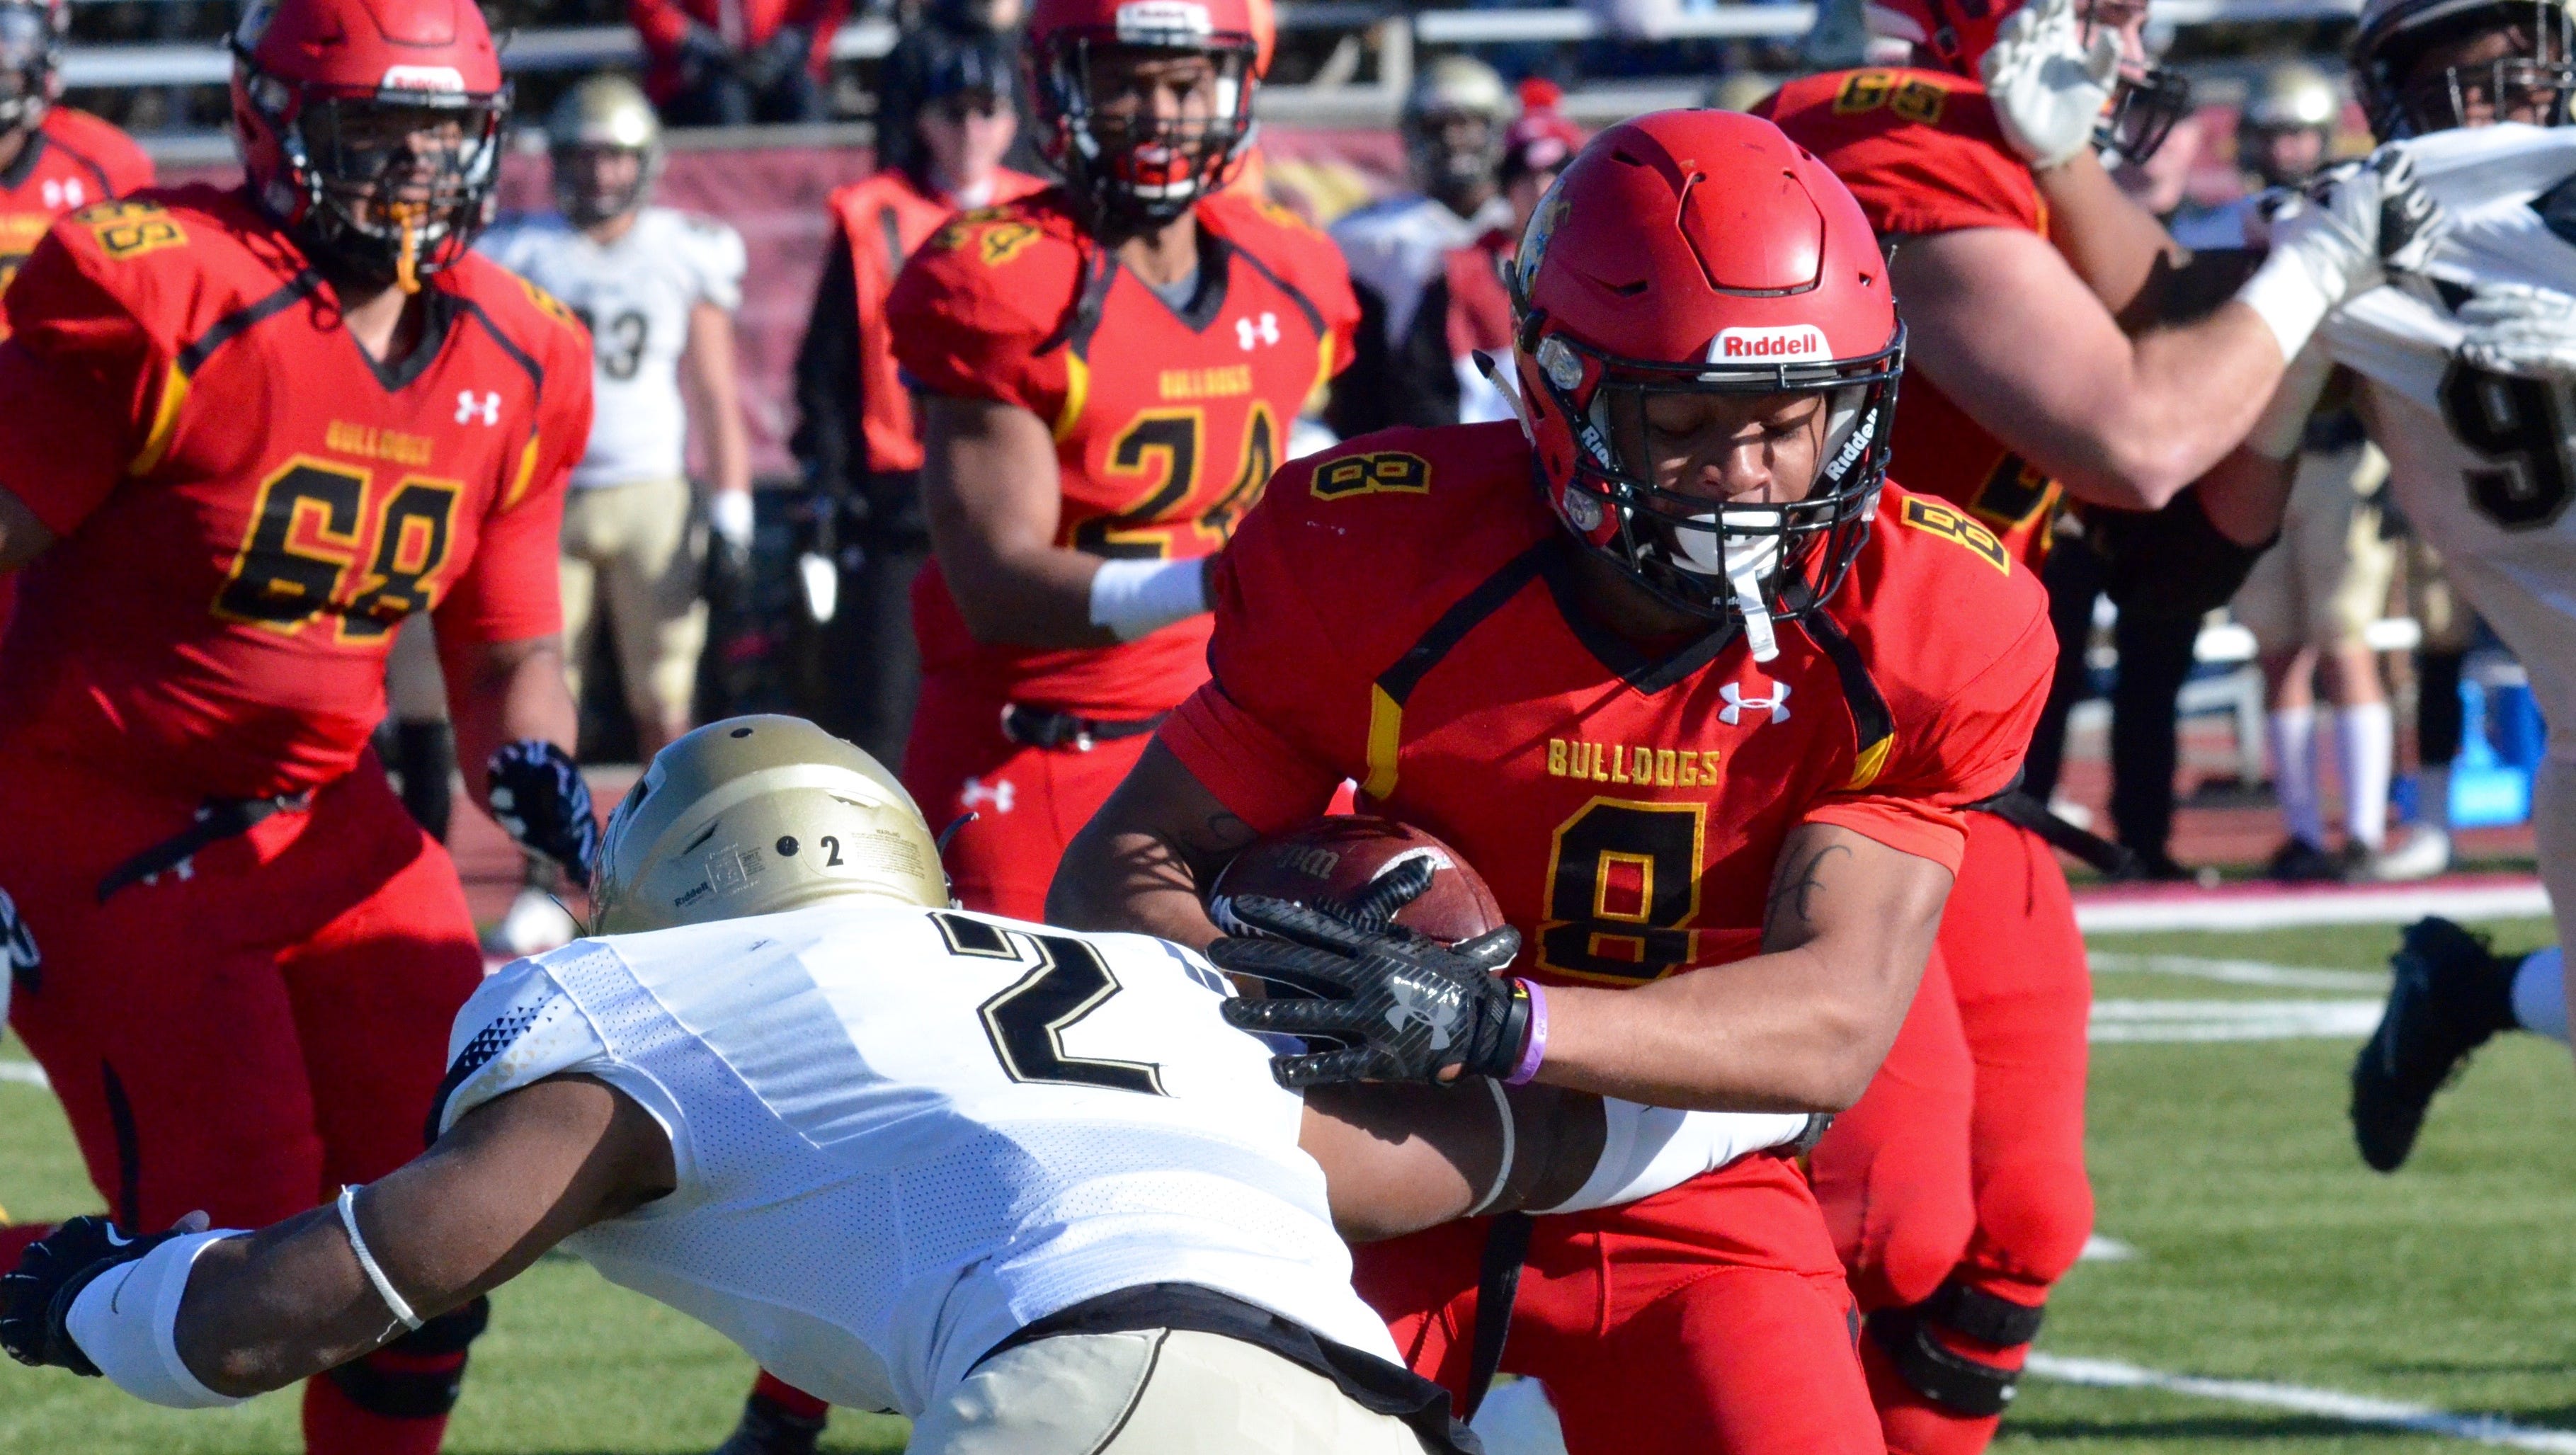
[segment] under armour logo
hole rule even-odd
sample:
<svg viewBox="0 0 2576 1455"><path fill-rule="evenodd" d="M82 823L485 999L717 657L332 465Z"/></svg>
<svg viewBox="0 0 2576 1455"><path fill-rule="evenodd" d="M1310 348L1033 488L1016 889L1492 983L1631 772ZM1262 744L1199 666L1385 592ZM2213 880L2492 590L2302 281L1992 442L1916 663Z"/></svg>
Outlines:
<svg viewBox="0 0 2576 1455"><path fill-rule="evenodd" d="M1450 1046L1459 1016L1460 1007L1454 999L1445 997L1427 1001L1424 990L1411 984L1396 982L1390 987L1394 1002L1385 1013L1385 1018L1391 1027L1400 1033L1414 1023L1428 1027L1430 1049L1435 1052L1444 1051Z"/></svg>
<svg viewBox="0 0 2576 1455"><path fill-rule="evenodd" d="M1745 697L1739 684L1727 683L1720 689L1725 705L1719 712L1720 721L1729 725L1737 725L1747 709L1757 712L1768 711L1769 721L1776 724L1788 720L1792 714L1786 704L1791 689L1786 683L1773 683L1771 696L1763 697Z"/></svg>
<svg viewBox="0 0 2576 1455"><path fill-rule="evenodd" d="M983 804L990 803L996 813L1008 813L1013 808L1014 786L1009 780L999 780L989 786L979 778L970 776L959 793L960 806L971 811L976 810Z"/></svg>
<svg viewBox="0 0 2576 1455"><path fill-rule="evenodd" d="M1280 332L1276 313L1264 311L1255 318L1239 318L1235 323L1240 349L1250 351L1258 344L1275 345L1280 342Z"/></svg>
<svg viewBox="0 0 2576 1455"><path fill-rule="evenodd" d="M486 391L479 398L473 390L460 391L454 422L460 424L472 423L478 415L485 426L496 426L499 422L501 397L497 391Z"/></svg>

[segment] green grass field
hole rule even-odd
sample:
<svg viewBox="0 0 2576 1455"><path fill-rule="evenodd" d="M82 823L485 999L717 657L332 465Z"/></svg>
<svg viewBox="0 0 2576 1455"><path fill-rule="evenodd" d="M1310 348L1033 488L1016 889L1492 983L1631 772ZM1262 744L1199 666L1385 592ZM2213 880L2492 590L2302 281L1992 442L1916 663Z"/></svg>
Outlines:
<svg viewBox="0 0 2576 1455"><path fill-rule="evenodd" d="M2393 1179L2367 1173L2352 1151L2341 1111L2351 1038L2096 1045L2090 1141L2102 1233L2136 1249L2134 1259L2084 1262L2058 1291L2040 1348L2048 1354L2121 1361L2163 1372L2301 1385L2576 1432L2576 1321L2566 1316L2576 1279L2576 1077L2562 1048L2520 1036L2492 1046L2438 1106L2413 1163ZM725 1433L752 1371L748 1361L708 1332L565 1261L549 1261L499 1295L447 1448L482 1455L631 1455L708 1450ZM2461 1440L2375 1430L2333 1418L2170 1392L2101 1389L2031 1378L1998 1447L2023 1452L2388 1452L2468 1448ZM192 1452L289 1455L297 1449L294 1396L273 1396L231 1412L176 1416L137 1404L98 1383L0 1365L0 1452ZM0 1082L0 1199L19 1218L63 1216L95 1207L56 1109L42 1090ZM2098 937L2096 951L2379 971L2393 930L2366 928ZM2360 1000L2374 994L2367 979L2320 987L2230 983L2167 970L2122 969L2097 978L2102 1000ZM899 1450L900 1421L843 1416L829 1450ZM2502 948L2526 948L2549 937L2545 923L2493 925Z"/></svg>

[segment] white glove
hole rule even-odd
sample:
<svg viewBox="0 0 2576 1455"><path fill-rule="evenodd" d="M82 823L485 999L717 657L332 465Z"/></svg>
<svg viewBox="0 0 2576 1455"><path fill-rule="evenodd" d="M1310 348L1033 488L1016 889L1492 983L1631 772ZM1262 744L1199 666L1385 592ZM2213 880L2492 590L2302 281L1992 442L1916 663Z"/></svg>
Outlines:
<svg viewBox="0 0 2576 1455"><path fill-rule="evenodd" d="M2074 0L2034 0L2007 17L1981 64L1982 79L2006 141L2038 172L2062 164L2090 145L2096 126L2117 85L2121 54L2118 33L2107 27L2097 28L2089 43L2082 38Z"/></svg>
<svg viewBox="0 0 2576 1455"><path fill-rule="evenodd" d="M707 496L707 520L712 533L727 545L745 553L750 549L754 533L755 515L751 493L746 490L718 490Z"/></svg>
<svg viewBox="0 0 2576 1455"><path fill-rule="evenodd" d="M2520 377L2576 383L2576 296L2526 284L2480 284L2457 314L2467 331L2456 352L2461 361L2477 369Z"/></svg>
<svg viewBox="0 0 2576 1455"><path fill-rule="evenodd" d="M2386 145L2361 160L2328 169L2310 181L2297 203L2275 214L2271 223L2272 254L2235 296L2255 309L2272 329L2286 359L2295 358L2323 317L2346 299L2380 284L2389 272L2419 271L2451 221L2439 205L2416 181L2411 155L2398 145Z"/></svg>

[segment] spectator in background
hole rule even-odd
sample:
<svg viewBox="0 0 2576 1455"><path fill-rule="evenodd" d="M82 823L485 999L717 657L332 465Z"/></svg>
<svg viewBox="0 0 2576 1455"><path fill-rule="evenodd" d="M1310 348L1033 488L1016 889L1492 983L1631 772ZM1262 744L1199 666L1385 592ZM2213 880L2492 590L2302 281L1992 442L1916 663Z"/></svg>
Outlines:
<svg viewBox="0 0 2576 1455"><path fill-rule="evenodd" d="M1352 364L1332 384L1325 422L1342 438L1397 425L1429 426L1461 422L1466 398L1488 396L1487 419L1501 397L1485 385L1468 351L1481 339L1509 336L1508 306L1496 317L1482 279L1453 277L1461 270L1490 269L1490 260L1462 257L1484 234L1508 228L1513 214L1500 192L1499 166L1514 102L1498 72L1474 58L1447 55L1423 67L1404 103L1401 126L1416 192L1392 197L1344 216L1330 231L1349 269L1362 312ZM1460 317L1457 308L1461 291L1488 306Z"/></svg>
<svg viewBox="0 0 2576 1455"><path fill-rule="evenodd" d="M824 120L827 111L822 86L832 38L849 11L849 0L629 0L629 19L642 38L648 56L647 90L673 126L740 126L756 123L800 123Z"/></svg>
<svg viewBox="0 0 2576 1455"><path fill-rule="evenodd" d="M664 155L659 122L641 90L620 75L585 79L562 97L547 125L558 214L509 220L481 242L484 252L555 296L582 318L592 334L596 407L587 451L573 471L563 527L562 595L567 668L577 701L604 605L642 761L691 727L699 656L705 640L709 532L718 570L736 580L747 574L753 522L748 435L740 404L732 320L745 266L744 242L730 226L648 203ZM525 955L571 922L538 885L531 885L497 931L498 948ZM701 531L685 460L691 404L706 430L704 454L713 479Z"/></svg>
<svg viewBox="0 0 2576 1455"><path fill-rule="evenodd" d="M791 442L812 495L817 545L841 570L836 605L820 634L818 679L806 698L816 722L888 762L900 760L918 691L919 671L909 603L911 584L930 551L917 482L923 456L911 397L898 375L883 309L887 294L903 264L953 211L1011 201L1042 189L1042 180L999 165L1018 134L1014 50L1000 35L933 24L907 34L887 58L878 125L880 171L831 195L833 237L794 374L800 422Z"/></svg>

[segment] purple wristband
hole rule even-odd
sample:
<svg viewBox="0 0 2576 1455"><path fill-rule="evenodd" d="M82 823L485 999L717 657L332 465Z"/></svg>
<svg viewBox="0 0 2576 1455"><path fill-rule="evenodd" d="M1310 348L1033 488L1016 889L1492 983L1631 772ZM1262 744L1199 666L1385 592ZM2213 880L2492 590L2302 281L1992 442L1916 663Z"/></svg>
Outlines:
<svg viewBox="0 0 2576 1455"><path fill-rule="evenodd" d="M1548 1037L1548 1017L1547 1000L1544 987L1536 982L1520 978L1517 983L1530 1000L1530 1012L1525 1043L1519 1062L1513 1071L1503 1079L1505 1085L1514 1086L1527 1084L1535 1078L1544 1058Z"/></svg>

